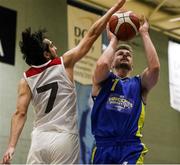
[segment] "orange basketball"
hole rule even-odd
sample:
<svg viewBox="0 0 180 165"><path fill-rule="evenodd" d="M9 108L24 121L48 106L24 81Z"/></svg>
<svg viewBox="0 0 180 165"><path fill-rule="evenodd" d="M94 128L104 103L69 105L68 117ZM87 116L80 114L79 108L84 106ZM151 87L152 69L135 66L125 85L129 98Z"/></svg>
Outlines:
<svg viewBox="0 0 180 165"><path fill-rule="evenodd" d="M127 11L123 12L117 12L112 15L109 21L109 25L110 31L114 34L115 34L118 39L118 40L125 41L131 40L133 38L138 34L139 26L140 28L140 23L139 19L137 15L131 11Z"/></svg>

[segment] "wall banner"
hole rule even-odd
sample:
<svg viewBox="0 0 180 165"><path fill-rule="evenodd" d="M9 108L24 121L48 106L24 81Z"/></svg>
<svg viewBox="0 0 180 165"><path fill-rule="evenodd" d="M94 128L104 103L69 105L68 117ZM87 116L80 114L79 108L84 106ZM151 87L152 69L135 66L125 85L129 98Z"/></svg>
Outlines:
<svg viewBox="0 0 180 165"><path fill-rule="evenodd" d="M0 60L1 62L9 64L14 65L15 61L15 50L16 32L16 18L17 14L16 11L5 8L0 6L0 18L1 22L0 31Z"/></svg>
<svg viewBox="0 0 180 165"><path fill-rule="evenodd" d="M68 43L69 49L70 49L76 46L81 40L87 32L88 30L92 25L99 17L98 15L88 11L72 6L68 5ZM93 45L92 47L85 57L82 58L75 66L74 73L74 77L76 81L85 85L93 84L92 83L92 75L96 62L98 58L101 54L102 37L100 36Z"/></svg>
<svg viewBox="0 0 180 165"><path fill-rule="evenodd" d="M169 73L169 81L170 97L170 101L171 107L178 111L180 111L180 44L176 42L170 41L169 40L168 53Z"/></svg>

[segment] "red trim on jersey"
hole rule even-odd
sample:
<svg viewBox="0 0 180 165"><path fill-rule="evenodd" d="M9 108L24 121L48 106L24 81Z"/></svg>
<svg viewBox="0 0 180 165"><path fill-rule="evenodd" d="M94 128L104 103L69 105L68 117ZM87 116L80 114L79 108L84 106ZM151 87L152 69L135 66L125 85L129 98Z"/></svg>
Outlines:
<svg viewBox="0 0 180 165"><path fill-rule="evenodd" d="M57 65L62 63L60 58L56 58L54 59L49 63L45 66L38 68L32 67L28 70L25 72L26 76L26 77L30 77L40 73L44 71L46 69L52 66Z"/></svg>

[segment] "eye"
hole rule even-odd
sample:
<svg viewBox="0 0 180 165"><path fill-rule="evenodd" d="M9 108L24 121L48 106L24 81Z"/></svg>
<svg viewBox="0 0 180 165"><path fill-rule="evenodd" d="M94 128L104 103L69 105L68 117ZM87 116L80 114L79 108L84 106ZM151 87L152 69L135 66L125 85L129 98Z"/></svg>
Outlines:
<svg viewBox="0 0 180 165"><path fill-rule="evenodd" d="M54 47L53 43L52 43L49 45L52 49Z"/></svg>
<svg viewBox="0 0 180 165"><path fill-rule="evenodd" d="M123 54L123 52L119 52L118 55L118 56L122 56Z"/></svg>
<svg viewBox="0 0 180 165"><path fill-rule="evenodd" d="M131 57L131 54L128 52L126 52L126 56L129 57Z"/></svg>

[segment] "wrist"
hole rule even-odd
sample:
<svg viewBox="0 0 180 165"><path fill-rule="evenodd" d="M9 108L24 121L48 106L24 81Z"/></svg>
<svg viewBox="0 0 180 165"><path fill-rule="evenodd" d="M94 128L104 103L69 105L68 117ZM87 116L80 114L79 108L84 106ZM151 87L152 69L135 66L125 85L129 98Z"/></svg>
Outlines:
<svg viewBox="0 0 180 165"><path fill-rule="evenodd" d="M139 32L142 37L145 36L149 36L149 32L147 31L142 31L144 32Z"/></svg>
<svg viewBox="0 0 180 165"><path fill-rule="evenodd" d="M16 145L11 144L10 145L9 143L8 148L13 148L14 150L15 146Z"/></svg>
<svg viewBox="0 0 180 165"><path fill-rule="evenodd" d="M111 39L110 43L114 49L116 49L118 42L119 41L115 38Z"/></svg>

